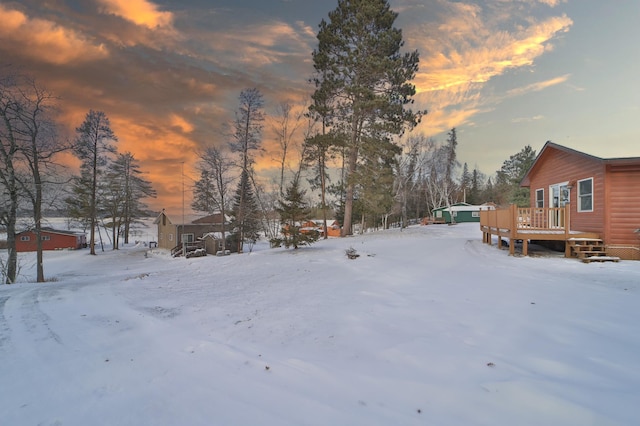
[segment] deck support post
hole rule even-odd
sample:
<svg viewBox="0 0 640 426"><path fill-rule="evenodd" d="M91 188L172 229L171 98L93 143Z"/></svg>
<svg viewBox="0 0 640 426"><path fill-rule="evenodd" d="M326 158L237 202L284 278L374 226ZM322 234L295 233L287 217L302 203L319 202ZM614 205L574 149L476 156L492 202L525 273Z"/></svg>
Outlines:
<svg viewBox="0 0 640 426"><path fill-rule="evenodd" d="M513 256L515 253L515 245L517 229L518 220L517 215L517 204L510 204L511 216L510 236L509 247L509 254Z"/></svg>
<svg viewBox="0 0 640 426"><path fill-rule="evenodd" d="M570 203L566 203L564 207L564 215L565 221L564 225L565 237L564 239L565 243L565 258L571 257L571 248L568 242L570 234Z"/></svg>

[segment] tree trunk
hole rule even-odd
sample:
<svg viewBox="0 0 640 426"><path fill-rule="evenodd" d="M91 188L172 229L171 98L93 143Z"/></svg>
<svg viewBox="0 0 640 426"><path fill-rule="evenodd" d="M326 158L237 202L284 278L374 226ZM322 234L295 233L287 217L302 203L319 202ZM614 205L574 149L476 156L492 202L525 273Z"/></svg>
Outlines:
<svg viewBox="0 0 640 426"><path fill-rule="evenodd" d="M34 205L35 232L37 240L37 282L45 282L43 260L43 246L41 233L42 209L42 184L39 171L37 158L34 158L34 167L35 187L36 195Z"/></svg>
<svg viewBox="0 0 640 426"><path fill-rule="evenodd" d="M354 186L351 177L356 170L357 165L358 151L356 144L353 143L349 154L348 161L346 178L347 182L345 197L345 203L344 222L342 232L342 236L352 235L352 222L353 206Z"/></svg>
<svg viewBox="0 0 640 426"><path fill-rule="evenodd" d="M98 147L96 141L93 152L93 169L92 190L90 204L90 213L91 217L90 222L90 254L95 256L95 235L96 219L97 213L96 215L97 179L97 151Z"/></svg>
<svg viewBox="0 0 640 426"><path fill-rule="evenodd" d="M11 199L7 221L7 249L8 255L6 269L6 277L5 284L11 284L15 283L17 274L17 260L16 241L15 237L16 229L17 201L17 194L11 194Z"/></svg>

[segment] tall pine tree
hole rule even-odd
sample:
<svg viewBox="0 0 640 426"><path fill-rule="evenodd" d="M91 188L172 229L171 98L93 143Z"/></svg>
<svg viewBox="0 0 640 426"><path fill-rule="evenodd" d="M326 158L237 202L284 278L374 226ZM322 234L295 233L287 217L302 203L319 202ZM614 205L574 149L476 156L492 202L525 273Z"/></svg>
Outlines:
<svg viewBox="0 0 640 426"><path fill-rule="evenodd" d="M231 222L232 233L232 237L236 245L238 253L242 253L245 242L249 244L251 250L255 242L259 239L260 221L260 214L259 209L252 187L248 173L243 170L236 192L232 208L232 214L233 218Z"/></svg>
<svg viewBox="0 0 640 426"><path fill-rule="evenodd" d="M85 213L90 225L90 254L95 255L95 230L97 221L99 176L103 173L105 167L116 150L113 144L118 141L111 128L109 120L104 112L91 110L87 114L84 121L76 130L77 136L73 147L73 151L76 157L81 160L81 179L76 180L76 185L87 185L87 192L89 197L88 204L88 209Z"/></svg>
<svg viewBox="0 0 640 426"><path fill-rule="evenodd" d="M313 98L322 116L326 117L337 134L345 135L344 143L347 151L345 206L343 234L351 234L351 226L355 185L353 178L361 158L361 150L364 144L381 145L381 152L387 152L391 137L402 133L406 129L416 125L422 113L414 113L405 107L416 93L414 85L409 83L414 77L418 69L419 56L417 51L402 54L400 50L403 45L402 31L393 26L398 14L391 10L387 0L339 0L337 8L329 14L329 21L322 20L317 36L319 44L313 55L315 74L314 81L316 88Z"/></svg>

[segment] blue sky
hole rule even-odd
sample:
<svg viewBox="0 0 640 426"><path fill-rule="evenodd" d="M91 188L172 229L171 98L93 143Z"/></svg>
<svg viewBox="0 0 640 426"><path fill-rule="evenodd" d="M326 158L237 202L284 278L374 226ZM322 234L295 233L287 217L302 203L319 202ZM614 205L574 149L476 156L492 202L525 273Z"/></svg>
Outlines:
<svg viewBox="0 0 640 426"><path fill-rule="evenodd" d="M196 151L208 143L225 145L224 126L233 116L240 90L256 86L264 94L267 113L272 115L283 100L303 104L313 89L306 83L312 72L311 53L315 47L318 25L337 5L337 1L287 0L235 1L175 0L26 0L0 2L0 58L34 75L39 82L60 96L60 118L70 131L80 124L89 108L105 111L119 139L119 150L134 152L159 191L159 204L177 196L181 164L194 165ZM504 160L528 144L538 151L547 139L601 157L639 156L640 71L638 49L640 38L640 2L633 0L602 1L592 0L497 0L471 1L423 0L390 0L391 8L400 13L395 25L403 30L407 49L420 51L421 66L414 82L417 86L416 107L430 111L416 131L443 142L450 127L458 128L459 159L491 176ZM274 142L267 122L264 137L265 152L258 164L264 170L270 166Z"/></svg>

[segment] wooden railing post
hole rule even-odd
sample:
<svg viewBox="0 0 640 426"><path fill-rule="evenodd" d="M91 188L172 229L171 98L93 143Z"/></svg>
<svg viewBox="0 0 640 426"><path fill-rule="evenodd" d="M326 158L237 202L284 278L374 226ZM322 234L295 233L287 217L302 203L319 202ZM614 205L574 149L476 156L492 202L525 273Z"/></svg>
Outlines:
<svg viewBox="0 0 640 426"><path fill-rule="evenodd" d="M509 251L510 256L515 254L515 244L517 228L518 219L517 214L518 216L518 210L516 204L510 204L511 213L510 215L511 219L509 229L510 232Z"/></svg>

